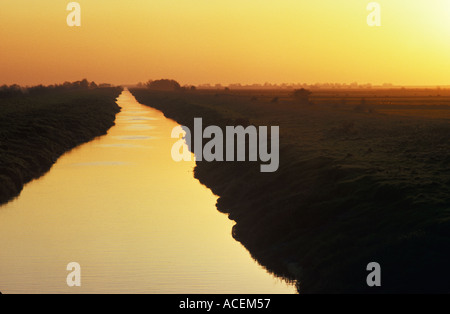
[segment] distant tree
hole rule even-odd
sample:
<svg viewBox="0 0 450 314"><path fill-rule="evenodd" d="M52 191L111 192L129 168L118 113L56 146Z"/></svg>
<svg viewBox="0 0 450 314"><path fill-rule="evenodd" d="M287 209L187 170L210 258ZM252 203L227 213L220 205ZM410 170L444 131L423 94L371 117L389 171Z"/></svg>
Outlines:
<svg viewBox="0 0 450 314"><path fill-rule="evenodd" d="M10 86L9 89L14 93L20 93L22 91L22 87L17 84L14 84Z"/></svg>
<svg viewBox="0 0 450 314"><path fill-rule="evenodd" d="M94 81L90 82L89 87L89 88L94 89L98 87L98 86Z"/></svg>
<svg viewBox="0 0 450 314"><path fill-rule="evenodd" d="M72 83L67 81L65 82L64 82L62 86L65 88L67 88L67 89L72 87Z"/></svg>
<svg viewBox="0 0 450 314"><path fill-rule="evenodd" d="M80 87L84 89L90 88L89 87L89 81L86 79L82 79L84 80L80 81Z"/></svg>
<svg viewBox="0 0 450 314"><path fill-rule="evenodd" d="M46 87L41 84L36 86L30 87L28 89L29 92L34 94L39 93L45 92L47 90L52 88L50 87Z"/></svg>
<svg viewBox="0 0 450 314"><path fill-rule="evenodd" d="M185 86L181 87L181 90L184 91L189 91L191 92L196 91L197 88L195 86L191 85L183 85Z"/></svg>
<svg viewBox="0 0 450 314"><path fill-rule="evenodd" d="M311 102L309 102L309 97L312 93L312 92L306 89L302 88L300 89L298 89L294 90L293 96L297 103L303 104L307 104Z"/></svg>
<svg viewBox="0 0 450 314"><path fill-rule="evenodd" d="M0 91L0 97L9 97L23 94L27 90L16 84L14 84L10 86L5 85L1 86Z"/></svg>
<svg viewBox="0 0 450 314"><path fill-rule="evenodd" d="M69 88L76 89L80 89L81 87L81 81L76 81L72 83L71 82L71 87Z"/></svg>
<svg viewBox="0 0 450 314"><path fill-rule="evenodd" d="M161 80L150 81L146 83L147 88L152 90L167 91L177 91L181 90L181 86L180 85L177 81L173 80L165 79L159 79Z"/></svg>

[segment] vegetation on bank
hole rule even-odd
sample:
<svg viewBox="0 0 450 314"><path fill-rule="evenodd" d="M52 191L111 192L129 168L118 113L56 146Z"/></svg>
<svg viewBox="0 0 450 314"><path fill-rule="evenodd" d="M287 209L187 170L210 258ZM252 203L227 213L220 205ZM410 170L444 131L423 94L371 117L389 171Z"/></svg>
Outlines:
<svg viewBox="0 0 450 314"><path fill-rule="evenodd" d="M169 118L189 127L192 133L194 117L203 117L203 125L236 125L245 120L254 125L280 125L280 169L274 173L259 173L259 163L241 162L197 162L195 176L219 196L217 207L236 222L232 235L242 243L259 262L275 274L297 280L299 292L317 292L450 292L450 187L449 126L447 120L410 118L380 114L373 110L354 110L354 104L343 105L340 97L329 94L327 103L319 105L300 104L295 98L280 94L275 91L265 94L259 91L242 92L234 91L159 92L142 89L131 89L139 102L161 110ZM382 287L371 288L366 285L367 265L371 262L379 262L382 270Z"/></svg>
<svg viewBox="0 0 450 314"><path fill-rule="evenodd" d="M110 87L100 88L94 83L81 81L81 86L78 82L48 87L40 86L29 88L23 88L16 85L0 87L0 204L7 202L19 194L26 183L45 174L63 153L98 136L105 134L110 127L114 125L115 116L120 109L115 100L122 89Z"/></svg>

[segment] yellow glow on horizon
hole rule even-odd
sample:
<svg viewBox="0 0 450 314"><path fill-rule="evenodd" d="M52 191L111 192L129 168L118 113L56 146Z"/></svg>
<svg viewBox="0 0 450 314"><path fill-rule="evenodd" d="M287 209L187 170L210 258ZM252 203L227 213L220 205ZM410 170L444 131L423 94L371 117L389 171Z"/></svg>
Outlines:
<svg viewBox="0 0 450 314"><path fill-rule="evenodd" d="M165 77L179 80L183 84L226 83L340 82L381 83L388 82L411 85L450 85L450 0L416 0L407 2L399 0L380 0L382 27L369 27L366 23L368 1L334 0L311 1L287 0L214 0L137 0L133 1L113 0L80 0L82 27L69 28L66 23L66 1L43 0L39 1L17 0L0 4L0 84L25 84L52 83L85 78L99 82L132 83Z"/></svg>

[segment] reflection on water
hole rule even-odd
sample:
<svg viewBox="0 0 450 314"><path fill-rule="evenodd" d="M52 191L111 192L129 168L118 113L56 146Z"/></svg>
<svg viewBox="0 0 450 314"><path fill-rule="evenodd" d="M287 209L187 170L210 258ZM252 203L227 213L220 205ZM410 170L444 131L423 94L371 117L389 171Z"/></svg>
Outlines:
<svg viewBox="0 0 450 314"><path fill-rule="evenodd" d="M142 145L129 144L123 143L118 143L114 144L98 144L99 147L114 147L121 148L119 147L125 148L129 147L127 148L146 147Z"/></svg>
<svg viewBox="0 0 450 314"><path fill-rule="evenodd" d="M129 130L150 130L155 128L152 126L138 124L136 125L132 125L127 127L126 129Z"/></svg>
<svg viewBox="0 0 450 314"><path fill-rule="evenodd" d="M110 166L119 165L123 165L130 164L126 162L112 161L97 161L99 162L94 162L76 163L72 164L72 166Z"/></svg>
<svg viewBox="0 0 450 314"><path fill-rule="evenodd" d="M127 136L115 136L114 138L121 140L143 140L154 139L156 138L152 136L136 135L129 135ZM124 129L127 130L127 128Z"/></svg>
<svg viewBox="0 0 450 314"><path fill-rule="evenodd" d="M27 185L19 198L0 208L0 290L4 293L225 293L295 293L295 288L269 274L256 263L245 249L231 237L232 222L214 209L217 197L193 178L193 162L175 163L171 158L171 147L176 140L170 138L171 130L176 124L155 110L138 104L128 91L124 91L117 102L124 109L117 115L116 125L109 133L64 155L45 176ZM66 265L70 262L79 262L82 273L82 287L69 288L66 283ZM136 125L145 125L151 128L140 128Z"/></svg>

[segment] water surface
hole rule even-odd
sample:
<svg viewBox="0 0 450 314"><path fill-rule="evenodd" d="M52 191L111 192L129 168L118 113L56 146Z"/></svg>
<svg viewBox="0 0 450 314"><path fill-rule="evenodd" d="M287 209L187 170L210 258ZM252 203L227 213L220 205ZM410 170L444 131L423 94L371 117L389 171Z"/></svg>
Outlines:
<svg viewBox="0 0 450 314"><path fill-rule="evenodd" d="M165 118L161 112L139 104L126 89L117 100L123 110L117 115L116 124L106 135L81 146L62 156L45 176L28 184L17 199L0 208L0 290L4 293L296 293L294 287L268 273L251 258L249 254L231 235L232 221L215 209L216 197L193 177L194 162L175 163L171 157L171 148L176 139L170 139L171 130L178 124ZM70 261L81 264L82 286L70 288L66 285L67 265Z"/></svg>

